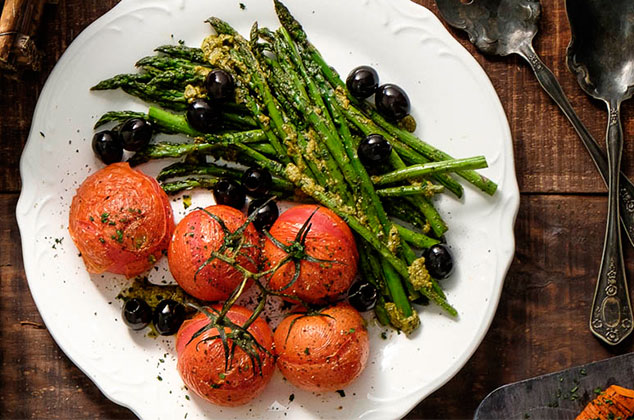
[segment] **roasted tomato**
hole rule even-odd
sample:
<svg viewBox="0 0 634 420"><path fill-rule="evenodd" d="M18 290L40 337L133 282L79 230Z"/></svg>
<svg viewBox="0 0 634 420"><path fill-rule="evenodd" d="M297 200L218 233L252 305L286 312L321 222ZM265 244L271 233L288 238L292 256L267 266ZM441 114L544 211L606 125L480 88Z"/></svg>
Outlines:
<svg viewBox="0 0 634 420"><path fill-rule="evenodd" d="M295 279L296 265L295 261L290 261L279 268L269 279L269 288L296 296L308 303L321 303L332 300L349 288L357 272L358 254L353 234L345 222L329 209L312 205L299 205L288 210L279 217L270 229L270 235L285 246L300 242L297 234L310 218L308 233L300 251L307 255L299 261L300 271L299 276ZM264 255L269 269L277 264L289 254L267 237L264 248Z"/></svg>
<svg viewBox="0 0 634 420"><path fill-rule="evenodd" d="M202 210L196 210L188 214L176 227L168 252L168 259L170 271L177 282L187 293L199 299L207 301L215 301L227 299L235 288L240 284L243 279L242 273L227 263L216 259L206 263L214 251L218 251L226 241L227 236L221 225L211 214L223 221L226 228L231 234L248 221L242 212L231 207L223 205L215 205ZM260 257L259 236L254 226L250 224L243 233L245 244L236 260L244 268L252 272L257 272ZM228 249L223 254L230 256L232 251Z"/></svg>
<svg viewBox="0 0 634 420"><path fill-rule="evenodd" d="M356 310L346 303L340 303L317 314L292 314L282 321L275 332L274 339L276 351L278 357L277 364L285 378L299 388L310 391L331 391L344 388L356 379L362 372L366 366L369 354L369 343L368 334L362 318Z"/></svg>
<svg viewBox="0 0 634 420"><path fill-rule="evenodd" d="M154 179L136 170L131 169L127 163L114 163L89 176L78 189L72 201L69 218L69 229L71 237L81 253L88 271L92 273L102 273L106 271L131 277L142 273L151 268L167 249L174 227L172 210L167 196Z"/></svg>
<svg viewBox="0 0 634 420"><path fill-rule="evenodd" d="M259 359L250 356L241 345L237 345L232 356L226 354L224 345L218 335L218 328L212 328L193 338L196 333L209 324L210 320L204 313L200 313L193 318L184 322L177 335L176 344L178 359L177 368L185 384L198 395L211 403L226 406L237 406L247 403L261 393L272 377L275 367L273 352L273 335L267 323L259 317L246 329L258 343L241 338L241 342L249 346L248 350L258 354ZM226 313L230 321L239 326L243 325L252 314L249 309L235 305ZM235 342L229 337L226 344L230 350ZM224 327L225 333L230 335L233 330L231 327ZM220 311L220 305L213 307L216 311ZM228 359L227 369L224 365Z"/></svg>

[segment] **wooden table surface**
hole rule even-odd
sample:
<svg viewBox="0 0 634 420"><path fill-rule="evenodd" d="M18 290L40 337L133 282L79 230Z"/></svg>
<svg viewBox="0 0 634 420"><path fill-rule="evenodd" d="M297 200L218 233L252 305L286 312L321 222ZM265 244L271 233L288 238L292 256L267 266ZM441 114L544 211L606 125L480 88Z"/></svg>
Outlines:
<svg viewBox="0 0 634 420"><path fill-rule="evenodd" d="M607 347L594 338L587 328L589 311L601 253L606 211L606 190L581 142L555 105L539 87L529 68L518 57L488 59L477 53L462 33L449 30L475 57L489 75L506 111L513 137L518 181L522 195L515 229L516 252L493 324L481 345L466 365L451 381L420 404L409 414L409 418L470 418L481 400L492 390L507 383L634 350L632 337L617 348ZM134 418L133 413L107 400L89 379L61 352L44 327L30 294L24 272L15 209L20 190L19 158L29 130L32 115L39 93L48 74L64 50L83 28L116 4L117 0L62 0L59 4L46 6L39 43L45 53L44 70L39 74L26 74L18 81L0 80L0 294L0 390L0 417L7 418L107 419ZM603 139L606 119L604 107L584 95L565 66L565 50L570 37L563 1L543 0L542 19L535 46L545 63L552 68L582 119L596 138ZM623 171L634 176L634 140L634 109L627 102L622 109L626 139ZM634 254L627 244L624 248L629 277L634 278ZM434 0L415 0L436 13Z"/></svg>

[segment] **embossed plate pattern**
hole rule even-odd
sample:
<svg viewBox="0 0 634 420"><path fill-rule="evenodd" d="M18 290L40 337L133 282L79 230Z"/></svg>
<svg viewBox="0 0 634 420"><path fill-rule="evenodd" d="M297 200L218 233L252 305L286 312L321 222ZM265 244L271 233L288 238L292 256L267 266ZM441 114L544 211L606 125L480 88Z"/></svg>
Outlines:
<svg viewBox="0 0 634 420"><path fill-rule="evenodd" d="M22 238L25 269L32 295L51 334L66 354L91 378L110 400L130 408L143 419L222 418L399 418L452 377L463 366L481 341L491 322L514 249L513 225L519 202L509 129L502 107L486 75L469 54L444 29L430 11L406 0L288 1L288 5L329 62L344 75L358 64L370 64L377 69L383 82L393 82L403 86L412 99L414 116L419 123L418 135L459 158L484 153L491 167L482 172L500 184L495 197L487 197L467 186L463 201L445 196L437 203L450 227L447 239L454 251L458 267L456 273L445 283L449 300L459 309L459 320L448 319L433 305L421 311L422 328L410 338L389 332L387 341L380 338L381 329L370 322L371 358L367 369L358 381L346 389L345 398L336 393L316 394L300 391L285 383L278 372L264 393L247 406L231 409L211 406L185 390L176 370L172 338L152 339L128 331L119 319L120 304L115 297L126 281L118 276L88 276L67 231L68 210L73 193L86 176L102 166L91 152L92 126L100 114L113 109L144 109L144 105L120 92L89 92L91 85L116 73L133 71L133 63L158 45L183 40L189 45L197 45L211 30L203 22L210 14L225 19L245 34L256 19L261 26L278 27L271 2L243 0L246 10L241 10L238 1L149 0L125 0L79 35L54 68L40 97L21 163L23 190L16 210ZM156 271L152 271L153 280L170 279L163 260ZM198 192L192 205L211 204L210 194ZM177 219L184 217L183 203L177 199L173 204ZM144 165L143 171L156 175L157 165Z"/></svg>

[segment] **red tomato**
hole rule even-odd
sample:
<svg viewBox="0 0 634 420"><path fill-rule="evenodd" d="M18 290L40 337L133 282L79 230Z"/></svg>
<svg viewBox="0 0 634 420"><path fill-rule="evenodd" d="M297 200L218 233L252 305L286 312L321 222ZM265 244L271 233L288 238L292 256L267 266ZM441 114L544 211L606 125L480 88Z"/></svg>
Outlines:
<svg viewBox="0 0 634 420"><path fill-rule="evenodd" d="M269 352L258 349L262 367L256 362L256 370L253 369L253 361L242 348L236 347L233 357L227 370L225 370L225 351L221 340L217 338L206 341L204 339L218 335L218 329L212 328L192 340L193 335L208 324L209 320L205 314L199 313L193 318L184 322L177 335L176 344L178 359L177 368L185 384L198 395L211 403L226 406L237 406L247 403L261 393L272 377L275 367L275 362L272 356L273 348L273 335L267 323L258 317L248 330L259 344ZM227 317L236 325L243 325L252 314L249 309L235 305L227 312ZM229 333L232 328L224 327L225 332ZM229 349L232 347L232 341L228 340ZM215 309L220 311L220 305L215 305Z"/></svg>
<svg viewBox="0 0 634 420"><path fill-rule="evenodd" d="M131 277L138 275L150 269L167 248L174 226L172 210L167 196L154 179L136 170L131 169L127 163L115 163L104 168L88 177L78 189L72 201L69 218L69 232L75 244L80 251L88 271L92 273L102 273L106 271Z"/></svg>
<svg viewBox="0 0 634 420"><path fill-rule="evenodd" d="M301 314L293 314L285 318L280 324L274 334L275 347L278 357L277 364L285 378L299 388L310 391L332 391L344 388L356 379L362 372L366 366L369 354L369 340L363 319L356 310L346 303L340 303L321 312L323 315L302 316Z"/></svg>
<svg viewBox="0 0 634 420"><path fill-rule="evenodd" d="M177 282L187 293L199 299L207 301L215 301L227 299L231 293L243 280L243 274L229 264L216 259L211 262L198 272L199 268L205 263L214 251L218 251L224 242L225 236L220 223L202 210L195 210L187 215L176 227L168 252L168 259L170 271ZM245 231L245 243L252 246L243 247L236 261L243 267L252 272L257 272L260 257L259 244L259 235L251 223ZM216 205L205 208L205 210L221 219L229 231L234 232L248 220L239 210L223 205ZM225 255L230 255L230 251L226 251Z"/></svg>
<svg viewBox="0 0 634 420"><path fill-rule="evenodd" d="M333 261L325 263L301 261L299 276L292 286L284 289L292 280L295 273L295 265L291 262L285 264L272 275L269 281L269 287L274 290L283 290L283 293L294 295L309 303L321 303L332 300L349 288L357 273L358 254L353 234L345 222L329 209L312 205L300 205L287 210L278 218L270 230L270 234L284 245L288 245L295 240L298 232L312 214L311 227L306 237L305 252L315 259ZM273 267L286 257L287 253L274 244L268 237L264 247L264 255L267 261L267 268Z"/></svg>

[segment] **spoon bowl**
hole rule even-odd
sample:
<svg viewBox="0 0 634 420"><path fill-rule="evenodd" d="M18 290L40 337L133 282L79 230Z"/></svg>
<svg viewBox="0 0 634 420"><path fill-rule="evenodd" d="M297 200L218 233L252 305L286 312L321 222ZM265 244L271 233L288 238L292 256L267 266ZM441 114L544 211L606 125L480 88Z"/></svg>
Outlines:
<svg viewBox="0 0 634 420"><path fill-rule="evenodd" d="M608 2L597 0L568 0L566 6L572 34L572 38L568 48L567 62L572 72L577 75L578 83L585 92L593 97L604 101L608 104L613 101L619 103L631 97L634 90L634 3L630 0L612 0Z"/></svg>
<svg viewBox="0 0 634 420"><path fill-rule="evenodd" d="M436 0L437 4L444 19L453 26L463 29L468 33L470 41L482 51L489 54L505 56L514 53L520 53L523 46L531 43L538 30L538 24L541 8L538 0L470 0Z"/></svg>

